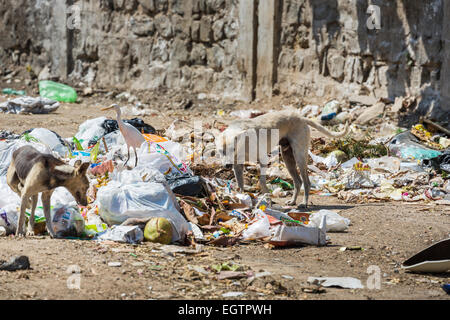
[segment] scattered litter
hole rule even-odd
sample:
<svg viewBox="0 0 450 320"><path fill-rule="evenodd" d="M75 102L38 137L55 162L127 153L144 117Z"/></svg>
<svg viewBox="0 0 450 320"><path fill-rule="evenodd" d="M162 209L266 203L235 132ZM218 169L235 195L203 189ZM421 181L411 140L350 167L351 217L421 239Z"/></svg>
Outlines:
<svg viewBox="0 0 450 320"><path fill-rule="evenodd" d="M310 225L318 227L322 221L323 217L326 217L326 232L342 232L348 229L350 223L351 223L349 219L341 217L340 215L333 211L327 210L320 210L319 212L310 214Z"/></svg>
<svg viewBox="0 0 450 320"><path fill-rule="evenodd" d="M350 277L309 277L307 281L309 283L322 286L325 287L336 287L348 289L360 289L364 288L364 287L359 279L354 278Z"/></svg>
<svg viewBox="0 0 450 320"><path fill-rule="evenodd" d="M122 265L122 263L120 262L109 262L108 265L110 267L121 267Z"/></svg>
<svg viewBox="0 0 450 320"><path fill-rule="evenodd" d="M97 234L97 240L109 240L118 242L134 244L140 243L144 240L144 235L141 229L137 226L113 226L112 228L108 229L102 233Z"/></svg>
<svg viewBox="0 0 450 320"><path fill-rule="evenodd" d="M0 265L0 270L7 271L25 270L30 269L30 265L29 258L26 256L18 256L16 257L12 257L8 262L4 262L4 263Z"/></svg>
<svg viewBox="0 0 450 320"><path fill-rule="evenodd" d="M75 90L69 86L51 81L45 80L39 82L39 88L40 96L46 98L51 99L62 102L74 103L77 99L77 94Z"/></svg>
<svg viewBox="0 0 450 320"><path fill-rule="evenodd" d="M239 297L244 295L246 293L240 292L228 292L223 294L222 293L222 297Z"/></svg>
<svg viewBox="0 0 450 320"><path fill-rule="evenodd" d="M20 114L47 114L56 111L60 106L59 102L54 100L41 97L36 98L24 96L0 104L0 111L5 113Z"/></svg>

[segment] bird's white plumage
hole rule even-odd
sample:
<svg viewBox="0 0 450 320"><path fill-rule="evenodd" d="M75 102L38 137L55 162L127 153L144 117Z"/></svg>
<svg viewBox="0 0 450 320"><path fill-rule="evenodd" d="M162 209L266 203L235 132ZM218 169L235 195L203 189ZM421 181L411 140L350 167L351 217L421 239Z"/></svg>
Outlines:
<svg viewBox="0 0 450 320"><path fill-rule="evenodd" d="M106 110L114 108L117 114L117 120L120 132L123 136L128 148L128 160L129 158L129 149L132 148L134 149L136 157L136 165L137 163L137 154L136 149L140 148L142 144L146 141L143 135L133 126L129 124L122 121L121 116L121 108L116 104L114 104L109 107L101 110Z"/></svg>

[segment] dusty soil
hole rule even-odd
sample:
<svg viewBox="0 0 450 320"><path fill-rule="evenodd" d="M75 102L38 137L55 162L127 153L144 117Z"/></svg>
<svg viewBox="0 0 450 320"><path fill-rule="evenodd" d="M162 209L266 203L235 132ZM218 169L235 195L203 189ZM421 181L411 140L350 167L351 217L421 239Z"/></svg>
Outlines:
<svg viewBox="0 0 450 320"><path fill-rule="evenodd" d="M156 245L144 244L139 246L76 240L53 240L48 237L38 237L17 239L13 237L0 238L0 260L9 260L10 256L25 255L29 257L32 269L14 272L0 271L0 299L222 299L222 293L237 291L245 293L239 299L446 299L450 298L439 286L450 281L450 274L412 274L401 269L401 263L412 255L435 242L449 237L450 227L450 208L425 203L413 204L394 202L358 205L346 204L333 197L313 196L310 210L329 209L340 210L340 214L353 222L346 233L329 233L331 243L325 247L300 247L280 249L265 248L264 243L241 244L230 248L205 247L196 254L166 253ZM7 130L19 133L31 128L46 127L65 137L75 134L80 124L90 118L105 115L99 109L113 101L96 95L83 98L83 102L78 104L63 104L56 113L48 115L0 115L0 130ZM158 129L163 129L174 120L181 117L191 119L200 117L207 118L216 113L217 105L212 113L207 105L195 105L187 110L163 105L164 97L149 97L147 102L158 112L142 118ZM247 279L217 281L216 274L207 267L226 261L232 261L255 272L269 271L272 275L256 279L249 284ZM355 290L332 288L326 288L324 293L312 293L306 280L310 276L336 276L354 277L360 279L365 288ZM381 286L380 290L367 288L368 266L379 266ZM363 250L342 252L338 249L344 246L361 246ZM206 274L191 270L193 266L205 267ZM68 284L75 283L80 280L80 289L69 289ZM121 267L108 266L108 262L121 262ZM81 273L69 273L77 265ZM224 108L248 107L244 105L223 106ZM6 100L6 96L0 96L0 102ZM106 115L113 116L112 111Z"/></svg>
<svg viewBox="0 0 450 320"><path fill-rule="evenodd" d="M329 233L331 244L325 247L310 246L280 249L268 249L261 243L243 244L228 248L204 247L201 252L193 254L167 253L148 243L137 246L113 243L98 243L94 241L68 240L53 240L47 237L20 239L0 238L0 259L7 260L10 256L25 255L29 257L32 269L14 272L0 271L0 299L222 299L222 294L231 291L245 292L243 299L450 299L440 286L450 280L449 274L412 274L401 269L401 263L415 253L437 241L448 237L450 228L450 209L445 207L422 205L407 205L396 203L372 204L356 206L341 204L334 198L314 196L312 210L322 208L339 209L341 214L352 221L349 231L344 233ZM231 261L255 272L269 271L272 275L257 279L248 285L247 280L217 280L214 271L208 271L210 265ZM318 276L354 277L360 279L365 289L348 289L326 288L326 292L318 294L304 292L304 288L312 288L306 283L309 276ZM377 266L380 270L380 289L367 289L368 266ZM361 246L364 250L339 252L341 246ZM203 266L208 273L203 274L190 270L189 266ZM67 285L79 278L80 289L69 289ZM73 265L80 267L81 274L69 274ZM109 267L108 262L121 262L121 267ZM288 280L284 276L292 276Z"/></svg>

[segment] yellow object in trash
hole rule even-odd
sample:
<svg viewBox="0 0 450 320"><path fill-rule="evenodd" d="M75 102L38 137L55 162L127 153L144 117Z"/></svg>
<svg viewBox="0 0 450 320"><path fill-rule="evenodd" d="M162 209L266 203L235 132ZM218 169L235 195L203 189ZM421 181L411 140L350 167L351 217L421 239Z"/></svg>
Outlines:
<svg viewBox="0 0 450 320"><path fill-rule="evenodd" d="M430 138L433 135L428 131L426 130L422 124L418 124L414 126L413 125L413 129L414 129L425 134L426 137Z"/></svg>

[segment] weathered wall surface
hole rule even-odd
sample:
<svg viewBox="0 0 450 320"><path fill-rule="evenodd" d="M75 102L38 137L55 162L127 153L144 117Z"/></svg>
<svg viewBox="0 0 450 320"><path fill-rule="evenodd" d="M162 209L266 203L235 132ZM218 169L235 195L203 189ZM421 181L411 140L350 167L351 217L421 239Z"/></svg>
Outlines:
<svg viewBox="0 0 450 320"><path fill-rule="evenodd" d="M393 98L397 96L422 94L433 95L438 94L440 89L440 73L442 64L443 0L422 1L418 0L382 1L352 0L284 0L281 39L281 51L279 57L279 84L282 92L293 92L307 95L315 92L320 95L346 96L354 94L372 92L377 96ZM370 15L366 13L370 3L380 6L381 29L368 29L366 24Z"/></svg>
<svg viewBox="0 0 450 320"><path fill-rule="evenodd" d="M204 91L234 96L240 91L236 63L236 58L238 27L238 14L235 1L227 0L197 0L193 1L173 0L123 0L107 1L81 0L74 3L82 8L80 30L75 32L72 51L74 66L69 78L84 80L103 87L114 86L136 89L154 89L162 86L199 92Z"/></svg>
<svg viewBox="0 0 450 320"><path fill-rule="evenodd" d="M14 59L16 64L30 64L37 74L47 65L50 75L76 84L80 82L96 87L115 87L121 89L155 89L163 87L209 93L236 99L247 99L270 97L274 93L341 98L361 94L393 99L397 96L423 95L421 106L425 109L441 104L446 108L450 90L450 53L448 19L450 15L450 0L270 0L4 0L0 0L0 61ZM366 25L368 18L367 9L370 4L380 6L381 29L369 30ZM76 15L74 7L80 9L80 18L72 29L67 27Z"/></svg>

